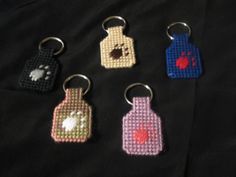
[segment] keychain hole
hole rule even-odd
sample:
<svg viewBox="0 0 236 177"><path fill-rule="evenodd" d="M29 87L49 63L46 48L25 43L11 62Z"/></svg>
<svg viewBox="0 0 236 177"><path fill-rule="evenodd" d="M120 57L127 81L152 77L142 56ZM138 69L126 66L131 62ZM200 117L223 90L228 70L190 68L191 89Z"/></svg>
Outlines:
<svg viewBox="0 0 236 177"><path fill-rule="evenodd" d="M105 27L106 29L109 28L119 26L123 26L124 25L122 21L118 20L112 20L108 22L107 22Z"/></svg>
<svg viewBox="0 0 236 177"><path fill-rule="evenodd" d="M67 82L65 86L67 87L65 88L83 88L84 91L84 87L85 89L88 85L87 81L79 78L75 79L76 78L72 79L71 80Z"/></svg>
<svg viewBox="0 0 236 177"><path fill-rule="evenodd" d="M173 26L169 31L169 33L173 35L173 34L177 34L188 33L188 29L184 28L186 27L180 26Z"/></svg>
<svg viewBox="0 0 236 177"><path fill-rule="evenodd" d="M148 91L144 90L145 89L141 86L137 86L133 88L132 89L131 91L130 89L127 93L127 96L132 100L133 97L146 97L150 96L150 93Z"/></svg>

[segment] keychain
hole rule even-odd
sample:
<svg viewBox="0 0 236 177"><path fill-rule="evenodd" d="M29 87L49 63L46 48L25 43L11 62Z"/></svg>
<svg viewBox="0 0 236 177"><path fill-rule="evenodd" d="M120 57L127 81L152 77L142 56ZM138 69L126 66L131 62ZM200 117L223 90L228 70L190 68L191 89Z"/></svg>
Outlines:
<svg viewBox="0 0 236 177"><path fill-rule="evenodd" d="M65 98L54 110L53 121L51 135L53 139L57 142L83 142L87 141L87 139L91 137L92 107L83 100L83 96L88 92L91 86L91 82L87 76L80 74L75 74L70 76L64 81L63 85L63 89L65 92ZM76 77L78 77L86 80L88 84L87 89L83 90L81 87L77 88L66 88L66 83Z"/></svg>
<svg viewBox="0 0 236 177"><path fill-rule="evenodd" d="M189 38L191 34L191 29L186 23L182 22L177 22L170 24L167 28L166 34L172 41L170 47L166 49L166 55L167 73L169 77L175 79L196 78L200 77L200 76L202 72L201 60L200 58L199 49L195 47L192 43L189 42ZM181 25L187 28L188 29L188 33L175 34L174 32L173 36L169 33L170 29L176 25Z"/></svg>
<svg viewBox="0 0 236 177"><path fill-rule="evenodd" d="M22 73L19 81L19 85L23 88L39 91L43 92L50 91L53 87L59 68L59 66L58 61L53 57L58 55L62 52L64 48L64 44L62 40L56 37L48 37L44 39L39 43L39 50L37 54L31 59L26 62L24 69ZM55 51L55 49L42 47L42 45L51 40L54 41L59 42L61 46L59 50Z"/></svg>
<svg viewBox="0 0 236 177"><path fill-rule="evenodd" d="M113 68L128 68L132 67L135 63L136 62L133 43L133 39L124 35L123 32L126 26L126 22L125 19L119 16L112 16L105 19L102 24L102 28L108 33L108 36L100 42L101 63L101 65L108 69ZM105 24L111 20L120 20L123 22L123 26L118 26L106 28Z"/></svg>
<svg viewBox="0 0 236 177"><path fill-rule="evenodd" d="M125 90L124 95L125 99L128 103L128 104L132 105L132 109L123 117L123 149L127 154L136 155L156 155L161 152L163 148L162 137L161 122L160 118L151 108L150 103L153 97L153 92L149 86L141 83L135 83L128 86ZM127 92L132 88L137 86L142 86L147 89L150 93L150 97L133 97L132 103L127 97Z"/></svg>

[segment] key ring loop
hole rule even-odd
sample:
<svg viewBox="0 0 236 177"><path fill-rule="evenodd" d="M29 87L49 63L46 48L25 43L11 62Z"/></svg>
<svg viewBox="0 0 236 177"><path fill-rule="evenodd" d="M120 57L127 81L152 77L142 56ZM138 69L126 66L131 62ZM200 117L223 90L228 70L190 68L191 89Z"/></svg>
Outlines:
<svg viewBox="0 0 236 177"><path fill-rule="evenodd" d="M124 30L126 26L126 21L123 17L119 16L109 16L111 17L107 17L102 23L102 27L104 31L105 30L108 34L108 31L106 27L106 23L111 20L119 20L123 22L122 30L123 29Z"/></svg>
<svg viewBox="0 0 236 177"><path fill-rule="evenodd" d="M74 74L66 78L64 82L63 83L63 89L66 93L66 86L67 82L68 82L72 79L76 77L82 78L86 80L87 82L87 87L83 93L82 94L84 95L89 91L91 87L91 83L90 79L86 76L81 74Z"/></svg>
<svg viewBox="0 0 236 177"><path fill-rule="evenodd" d="M58 50L52 55L56 55L55 56L60 54L63 50L65 46L64 47L64 43L60 38L54 37L47 37L45 38L40 42L38 47L40 51L42 49L42 45L47 42L51 40L53 40L60 43L61 46L59 50Z"/></svg>
<svg viewBox="0 0 236 177"><path fill-rule="evenodd" d="M125 90L124 93L124 97L128 104L133 105L133 103L128 99L127 95L128 91L129 91L133 88L137 86L142 86L147 89L150 93L150 102L153 98L153 93L151 87L148 86L148 85L141 83L132 83L134 84L130 84Z"/></svg>
<svg viewBox="0 0 236 177"><path fill-rule="evenodd" d="M189 37L191 34L191 29L189 25L187 23L183 22L173 22L175 23L171 23L168 27L167 25L166 33L168 37L172 40L174 40L174 37L170 34L170 30L173 26L180 25L185 26L183 27L187 28Z"/></svg>

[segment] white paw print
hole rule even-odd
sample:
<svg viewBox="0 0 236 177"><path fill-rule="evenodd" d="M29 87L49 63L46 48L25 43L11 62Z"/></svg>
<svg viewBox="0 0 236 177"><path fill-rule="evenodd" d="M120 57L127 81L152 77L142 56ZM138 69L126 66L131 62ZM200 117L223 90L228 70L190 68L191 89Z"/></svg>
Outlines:
<svg viewBox="0 0 236 177"><path fill-rule="evenodd" d="M35 69L30 72L29 77L30 77L32 81L38 81L40 79L44 77L45 80L48 80L50 78L51 72L49 69L49 66L48 65L44 66L46 65L40 65L39 67Z"/></svg>
<svg viewBox="0 0 236 177"><path fill-rule="evenodd" d="M65 131L69 131L73 130L78 124L80 120L80 128L85 128L86 126L86 116L83 116L81 111L75 112L77 111L72 111L68 117L64 120L62 124L62 128L65 128Z"/></svg>

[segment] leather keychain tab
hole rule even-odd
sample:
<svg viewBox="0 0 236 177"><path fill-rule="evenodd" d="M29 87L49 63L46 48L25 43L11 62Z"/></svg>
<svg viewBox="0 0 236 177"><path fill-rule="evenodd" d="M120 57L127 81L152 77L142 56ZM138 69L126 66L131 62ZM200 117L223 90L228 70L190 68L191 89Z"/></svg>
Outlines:
<svg viewBox="0 0 236 177"><path fill-rule="evenodd" d="M57 142L83 142L87 141L87 139L91 137L92 114L92 109L90 105L83 99L83 97L88 91L90 87L90 80L85 76L80 74L76 74L67 78L64 83L63 87L66 94L65 98L54 110L53 121L51 135L53 139ZM82 88L65 88L65 84L74 77L81 77L87 80L88 82L88 87L84 92Z"/></svg>
<svg viewBox="0 0 236 177"><path fill-rule="evenodd" d="M122 30L124 30L126 25L126 21L122 17L116 16L111 16L104 20L104 21L102 25L103 29L108 33L108 36L100 42L101 63L101 65L108 69L115 68L129 68L133 66L136 62L134 48L133 43L133 39L124 35ZM105 25L108 21L116 19L117 19L122 21L124 25L122 26L117 26L106 29Z"/></svg>

